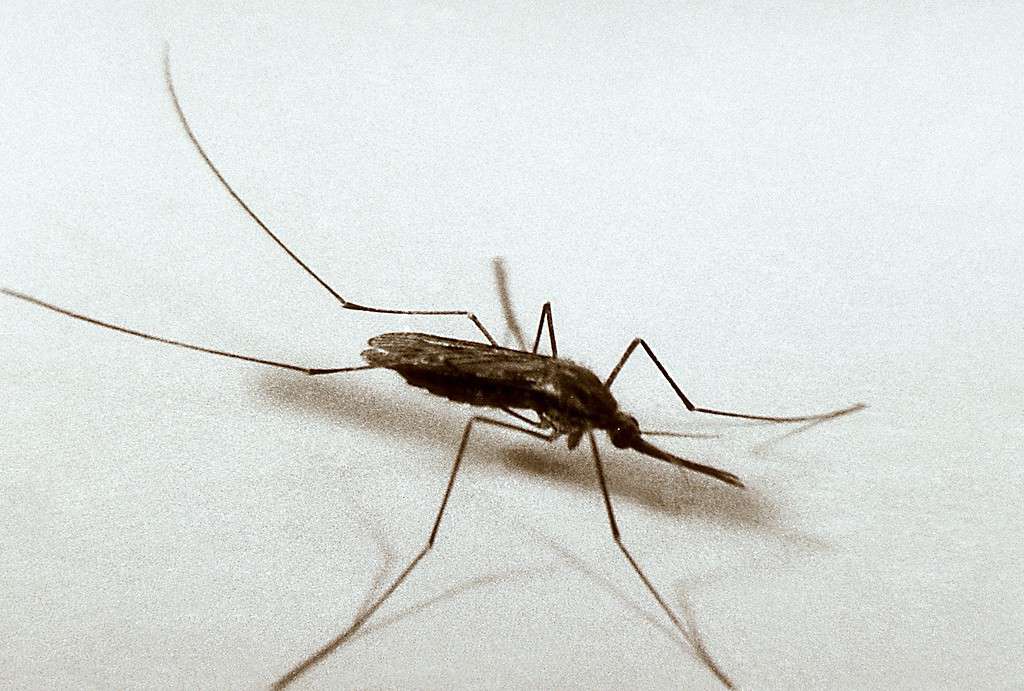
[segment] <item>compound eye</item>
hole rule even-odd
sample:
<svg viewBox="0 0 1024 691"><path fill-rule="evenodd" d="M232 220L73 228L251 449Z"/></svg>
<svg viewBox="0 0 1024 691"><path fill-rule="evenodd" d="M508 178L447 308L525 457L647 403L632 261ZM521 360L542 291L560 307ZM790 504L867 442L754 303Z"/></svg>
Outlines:
<svg viewBox="0 0 1024 691"><path fill-rule="evenodd" d="M626 448L630 446L632 441L637 437L639 432L637 423L635 419L631 417L627 421L619 425L612 430L609 435L613 445L617 448Z"/></svg>

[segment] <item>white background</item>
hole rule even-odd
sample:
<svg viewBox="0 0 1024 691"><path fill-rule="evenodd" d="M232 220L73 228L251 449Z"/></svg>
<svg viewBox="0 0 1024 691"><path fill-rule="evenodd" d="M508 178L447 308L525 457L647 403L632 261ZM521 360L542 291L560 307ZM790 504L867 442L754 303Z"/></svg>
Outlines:
<svg viewBox="0 0 1024 691"><path fill-rule="evenodd" d="M665 447L743 476L745 493L604 445L624 537L676 608L687 607L719 664L744 688L1003 688L1021 685L1024 612L1021 539L1022 259L1024 111L1024 19L1018 9L946 10L910 4L736 9L709 5L509 10L444 4L302 12L251 7L165 11L138 4L69 8L5 3L0 28L0 283L102 319L217 348L315 366L355 365L365 339L377 332L415 329L473 338L468 321L374 316L341 310L244 217L202 164L177 123L162 81L161 43L169 41L177 87L199 137L244 198L346 298L381 307L471 309L501 332L489 261L506 256L521 317L531 330L542 302L551 298L562 352L606 374L633 336L644 335L697 404L750 412L800 414L866 401L867 411L779 440L785 429L732 427L689 415L642 357L625 368L615 393L648 426L721 431L720 440L670 440ZM3 297L0 319L0 687L261 687L344 629L371 592L396 574L426 537L468 410L411 390L386 371L318 380L130 339ZM301 681L325 687L716 687L714 679L678 640L612 545L588 455L488 429L474 440L436 551L360 635Z"/></svg>

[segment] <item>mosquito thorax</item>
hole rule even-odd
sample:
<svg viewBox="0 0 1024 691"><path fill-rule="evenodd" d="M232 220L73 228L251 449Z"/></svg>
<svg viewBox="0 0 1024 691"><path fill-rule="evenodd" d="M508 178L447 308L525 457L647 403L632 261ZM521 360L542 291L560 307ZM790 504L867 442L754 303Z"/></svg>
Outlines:
<svg viewBox="0 0 1024 691"><path fill-rule="evenodd" d="M613 445L618 448L628 448L632 447L634 441L640 437L640 431L638 421L630 415L621 412L616 415L614 426L608 428L608 434Z"/></svg>

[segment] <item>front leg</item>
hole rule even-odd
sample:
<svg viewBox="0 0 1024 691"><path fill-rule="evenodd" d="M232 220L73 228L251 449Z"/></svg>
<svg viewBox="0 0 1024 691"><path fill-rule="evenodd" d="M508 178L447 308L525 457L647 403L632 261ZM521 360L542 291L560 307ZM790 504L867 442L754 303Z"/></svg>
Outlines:
<svg viewBox="0 0 1024 691"><path fill-rule="evenodd" d="M796 416L773 416L745 414L695 406L683 392L653 352L649 345L641 338L635 338L630 344L604 383L606 388L610 387L626 362L638 345L642 347L689 411L735 418L783 423L828 420L863 409L865 405L860 403L841 409L819 414Z"/></svg>

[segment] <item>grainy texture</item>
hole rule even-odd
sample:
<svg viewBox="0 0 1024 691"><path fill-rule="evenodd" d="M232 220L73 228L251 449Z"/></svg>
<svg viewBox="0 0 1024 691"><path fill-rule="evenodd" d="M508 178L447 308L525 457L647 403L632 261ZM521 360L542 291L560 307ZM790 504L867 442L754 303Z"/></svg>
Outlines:
<svg viewBox="0 0 1024 691"><path fill-rule="evenodd" d="M518 305L558 298L565 354L610 363L619 342L641 333L699 402L790 411L848 397L872 403L869 413L751 453L772 428L726 429L719 442L673 442L669 449L713 459L742 474L754 491L737 492L621 454L609 459L609 488L645 566L677 604L685 590L709 642L742 688L1008 688L1018 678L1024 635L1022 426L1021 225L1022 6L781 3L765 8L681 3L664 13L639 13L629 4L576 15L549 5L309 5L38 3L10 6L2 25L5 225L0 237L0 283L98 316L202 344L312 365L354 365L369 335L385 331L428 331L486 342L463 317L400 321L342 310L227 206L174 128L157 67L161 40L171 39L188 113L237 188L348 299L378 296L400 307L476 308L487 326L499 323L480 274L500 247L522 281ZM418 397L385 397L395 373L312 379L119 337L0 296L3 427L1 687L259 687L350 620L373 573L388 567L378 534L398 560L435 506L464 422L464 405L415 406ZM620 574L600 560L607 530L589 523L599 500L584 458L508 441L498 430L473 436L466 461L482 472L457 490L451 518L466 530L381 618L416 603L424 607L348 647L309 680L318 687L375 688L704 688L706 671L671 664L675 646L631 612L630 603L600 594ZM517 575L532 562L501 540L537 540L517 519L591 562L591 576L563 570L552 578ZM667 427L689 420L646 364L627 368L616 398L643 401ZM465 587L437 605L428 598L460 583ZM417 292L443 276L452 289Z"/></svg>

